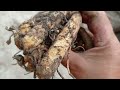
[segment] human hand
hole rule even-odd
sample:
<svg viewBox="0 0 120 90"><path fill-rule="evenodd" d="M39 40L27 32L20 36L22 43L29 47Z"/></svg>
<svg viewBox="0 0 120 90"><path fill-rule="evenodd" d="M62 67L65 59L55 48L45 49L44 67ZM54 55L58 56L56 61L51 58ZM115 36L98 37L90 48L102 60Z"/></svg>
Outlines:
<svg viewBox="0 0 120 90"><path fill-rule="evenodd" d="M84 52L79 54L72 51L70 51L68 55L70 63L69 64L70 70L73 76L78 79L99 79L116 78L120 78L120 45L118 40L113 31L112 25L107 17L106 13L103 11L83 11L81 12L80 12L82 16L83 20L83 22L87 24L90 31L93 33L94 37L94 45L95 47ZM63 62L62 60L62 64L65 66L66 66L67 58L65 55Z"/></svg>

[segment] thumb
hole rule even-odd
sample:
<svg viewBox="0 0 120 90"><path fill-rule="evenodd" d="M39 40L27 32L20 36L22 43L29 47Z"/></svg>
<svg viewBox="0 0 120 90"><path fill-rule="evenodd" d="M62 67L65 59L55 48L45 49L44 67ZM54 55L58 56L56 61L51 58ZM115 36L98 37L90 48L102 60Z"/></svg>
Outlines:
<svg viewBox="0 0 120 90"><path fill-rule="evenodd" d="M84 58L82 53L78 54L80 53L76 53L72 51L69 51L69 54L66 54L63 59L61 63L66 67L67 67L67 60L69 60L69 66L71 71L74 71L80 69L78 70L82 71L82 69L86 67L87 65L88 67L86 60Z"/></svg>

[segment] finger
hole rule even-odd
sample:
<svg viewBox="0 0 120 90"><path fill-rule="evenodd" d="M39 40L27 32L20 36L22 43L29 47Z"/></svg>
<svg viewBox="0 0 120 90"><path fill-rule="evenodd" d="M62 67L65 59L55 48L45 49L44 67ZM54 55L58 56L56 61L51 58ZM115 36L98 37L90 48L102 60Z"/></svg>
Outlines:
<svg viewBox="0 0 120 90"><path fill-rule="evenodd" d="M93 41L93 37L89 35L91 34L86 30L84 29L86 28L81 27L79 31L78 39L79 38L81 38L84 42L84 49L86 50L90 49L94 47ZM79 37L80 34L81 37ZM78 42L79 44L79 41Z"/></svg>
<svg viewBox="0 0 120 90"><path fill-rule="evenodd" d="M69 54L67 52L63 59L62 62L61 62L64 66L67 67L67 61L69 59L70 62L70 69L72 69L74 67L74 68L77 68L79 65L81 67L87 66L85 64L86 61L84 59L83 57L82 54L79 54L72 51L69 51ZM77 67L76 67L77 66ZM71 68L72 67L72 68Z"/></svg>
<svg viewBox="0 0 120 90"><path fill-rule="evenodd" d="M87 25L88 24L82 23L81 27L85 29L86 33L92 38L93 38L93 35L90 31Z"/></svg>
<svg viewBox="0 0 120 90"><path fill-rule="evenodd" d="M97 47L103 46L107 44L112 40L110 39L116 39L115 34L114 34L112 26L105 12L103 11L82 11L81 13L83 20L83 22L87 24L90 31L93 33L94 37L94 45Z"/></svg>
<svg viewBox="0 0 120 90"><path fill-rule="evenodd" d="M69 57L68 59L66 55L62 61L62 63L67 69L67 61L69 58L69 66L70 72L75 78L79 78L82 77L85 72L86 69L90 67L89 66L85 59L84 59L82 55L79 55L79 54L72 51L70 51L68 57Z"/></svg>

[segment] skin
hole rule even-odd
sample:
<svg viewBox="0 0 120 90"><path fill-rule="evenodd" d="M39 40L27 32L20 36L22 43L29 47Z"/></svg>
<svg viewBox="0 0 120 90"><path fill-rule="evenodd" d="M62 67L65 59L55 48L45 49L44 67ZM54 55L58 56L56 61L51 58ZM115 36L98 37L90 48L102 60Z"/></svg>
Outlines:
<svg viewBox="0 0 120 90"><path fill-rule="evenodd" d="M103 11L84 11L80 12L82 16L83 20L83 22L87 24L88 26L88 27L92 33L93 34L94 42L95 47L86 51L82 53L76 53L72 51L71 51L67 54L66 55L62 61L62 63L66 68L66 63L68 59L67 56L68 55L69 59L70 63L69 62L70 70L71 72L74 77L78 79L116 79L120 78L120 45L118 40L113 31L112 25L111 24L105 12Z"/></svg>

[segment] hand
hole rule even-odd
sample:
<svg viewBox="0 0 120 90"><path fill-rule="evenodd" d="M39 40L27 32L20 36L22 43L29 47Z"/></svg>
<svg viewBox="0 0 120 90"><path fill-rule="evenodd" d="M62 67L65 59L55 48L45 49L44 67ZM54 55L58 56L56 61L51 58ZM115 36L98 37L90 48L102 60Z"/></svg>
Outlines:
<svg viewBox="0 0 120 90"><path fill-rule="evenodd" d="M118 40L113 31L112 25L107 17L106 13L103 11L83 11L81 12L80 12L82 16L83 20L83 22L87 24L90 31L93 33L94 37L94 43L95 47L84 52L79 54L72 51L70 51L70 53L68 55L70 62L69 64L70 70L73 76L78 79L101 79L120 78L120 45ZM68 57L64 57L64 59L62 62L63 65L66 66L67 58Z"/></svg>

